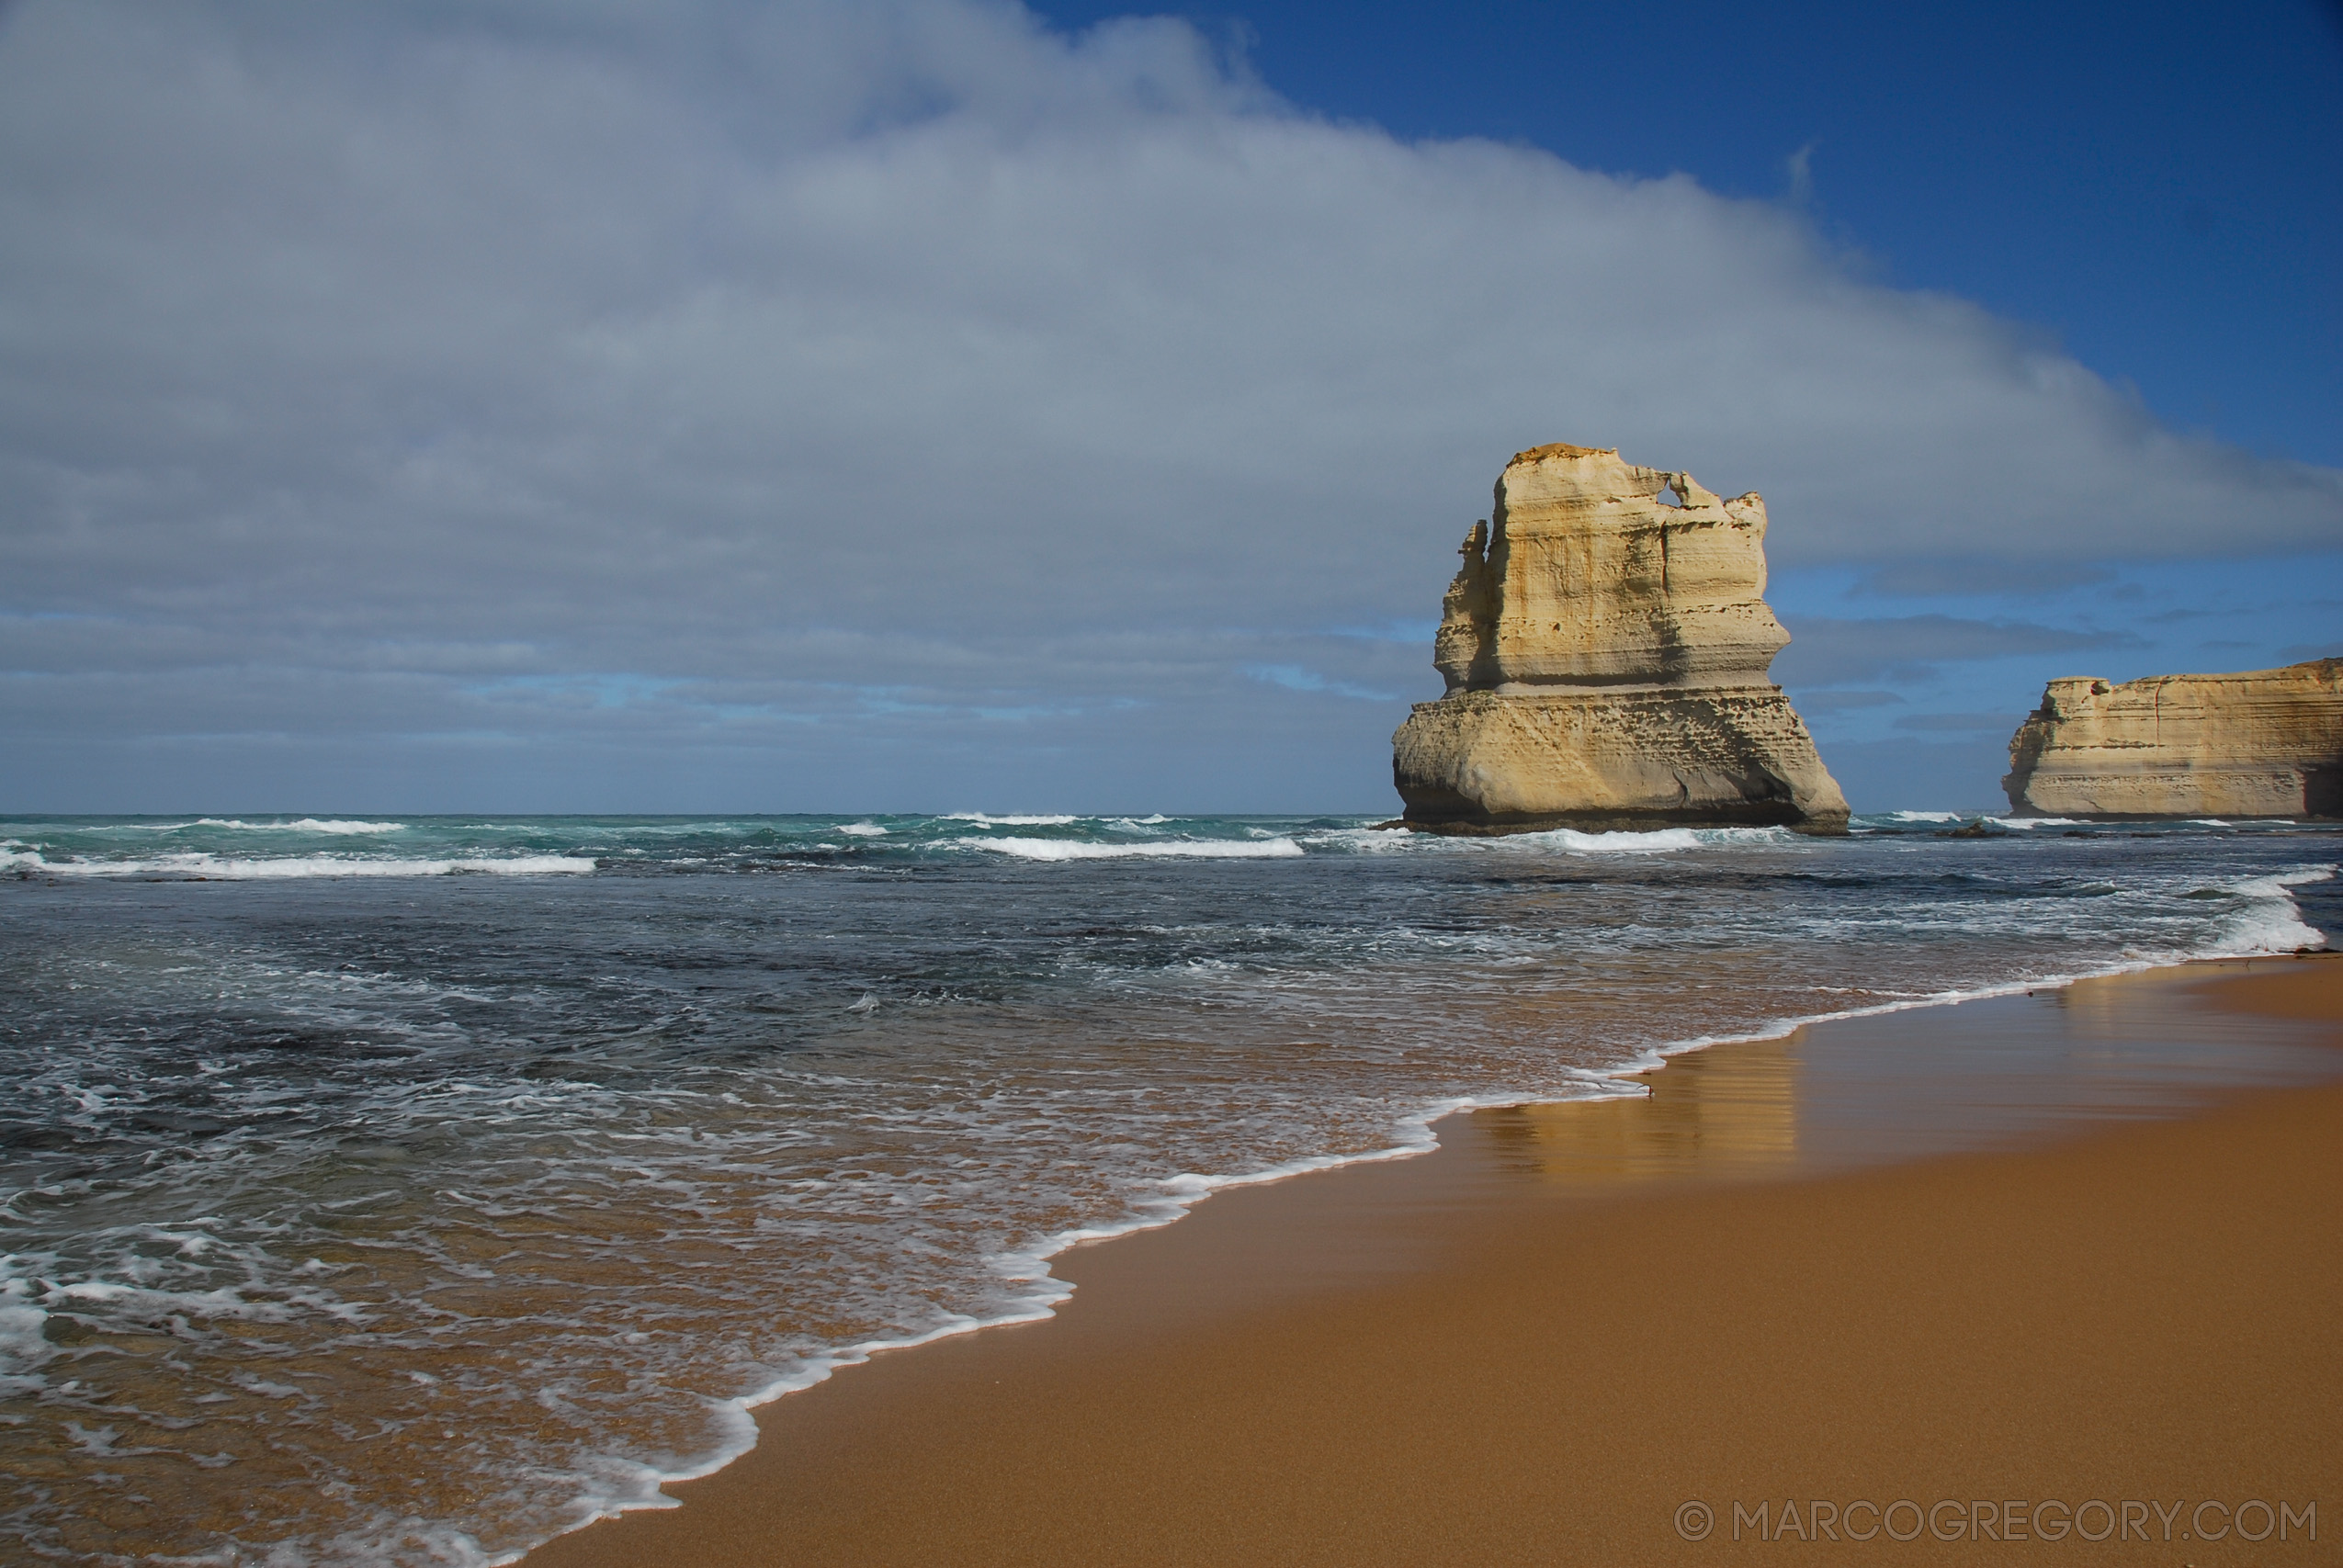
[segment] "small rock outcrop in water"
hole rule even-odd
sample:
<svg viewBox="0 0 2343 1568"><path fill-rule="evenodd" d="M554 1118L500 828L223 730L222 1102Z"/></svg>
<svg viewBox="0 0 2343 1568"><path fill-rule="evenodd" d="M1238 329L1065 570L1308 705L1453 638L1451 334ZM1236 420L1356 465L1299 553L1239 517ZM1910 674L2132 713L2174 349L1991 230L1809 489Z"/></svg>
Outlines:
<svg viewBox="0 0 2343 1568"><path fill-rule="evenodd" d="M2002 781L2012 807L2020 814L2088 818L2162 817L2343 817L2343 660L2326 659L2269 671L2145 678L2117 685L2090 677L2050 681L2041 707L2020 727L2010 743L2011 772Z"/></svg>
<svg viewBox="0 0 2343 1568"><path fill-rule="evenodd" d="M1843 831L1849 808L1795 713L1765 671L1789 637L1763 601L1766 511L1755 493L1723 501L1686 475L1627 465L1615 451L1555 444L1516 455L1497 482L1493 515L1467 536L1434 647L1448 694L1416 707L1394 738L1395 779L1409 826L1453 833L1734 824L1789 825L1811 831Z"/></svg>

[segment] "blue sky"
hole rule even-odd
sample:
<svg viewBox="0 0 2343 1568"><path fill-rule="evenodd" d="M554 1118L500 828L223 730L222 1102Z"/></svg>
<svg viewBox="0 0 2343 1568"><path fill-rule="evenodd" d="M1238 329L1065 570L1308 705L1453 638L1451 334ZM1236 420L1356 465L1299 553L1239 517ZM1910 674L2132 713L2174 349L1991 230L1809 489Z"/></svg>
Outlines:
<svg viewBox="0 0 2343 1568"><path fill-rule="evenodd" d="M1567 438L1769 499L1774 603L1796 639L1775 665L1858 807L1990 806L2008 734L2050 676L2260 667L2343 649L2343 28L2313 6L1250 6L1134 18L1102 7L966 0L686 0L655 10L505 0L388 10L26 0L0 16L0 808L346 810L1387 809L1389 731L1437 687L1428 637L1455 545L1512 450Z"/></svg>

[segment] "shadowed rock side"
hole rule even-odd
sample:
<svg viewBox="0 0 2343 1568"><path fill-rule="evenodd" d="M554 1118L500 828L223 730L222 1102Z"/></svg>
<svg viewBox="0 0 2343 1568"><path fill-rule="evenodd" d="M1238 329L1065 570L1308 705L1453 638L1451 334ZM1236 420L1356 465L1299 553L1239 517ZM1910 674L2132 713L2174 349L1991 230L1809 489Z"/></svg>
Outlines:
<svg viewBox="0 0 2343 1568"><path fill-rule="evenodd" d="M1849 810L1797 716L1765 671L1789 637L1763 602L1765 506L1755 493L1724 501L1683 474L1625 465L1614 451L1556 444L1516 455L1498 480L1492 518L1476 525L1462 548L1465 562L1447 592L1434 658L1449 686L1441 701L1418 705L1394 738L1395 779L1410 827L1454 833L1760 823L1842 832Z"/></svg>
<svg viewBox="0 0 2343 1568"><path fill-rule="evenodd" d="M2088 818L2176 817L2343 817L2343 660L2326 659L2269 671L2145 678L2117 685L2089 677L2050 681L2041 707L2020 726L2010 742L2011 771L2002 784L2018 814Z"/></svg>

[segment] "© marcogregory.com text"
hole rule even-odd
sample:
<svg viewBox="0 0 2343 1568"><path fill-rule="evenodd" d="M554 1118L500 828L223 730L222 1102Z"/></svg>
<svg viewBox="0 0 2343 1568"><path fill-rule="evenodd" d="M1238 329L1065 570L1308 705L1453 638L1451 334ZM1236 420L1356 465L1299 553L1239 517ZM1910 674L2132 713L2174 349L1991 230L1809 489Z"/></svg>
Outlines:
<svg viewBox="0 0 2343 1568"><path fill-rule="evenodd" d="M1730 1501L1721 1509L1697 1498L1680 1505L1673 1518L1677 1534L1692 1542L1725 1537L1736 1541L1912 1541L1926 1536L1938 1541L2056 1542L2072 1538L2087 1540L2316 1541L2316 1501L2091 1499L2078 1501L2004 1499L1915 1501L1831 1500Z"/></svg>

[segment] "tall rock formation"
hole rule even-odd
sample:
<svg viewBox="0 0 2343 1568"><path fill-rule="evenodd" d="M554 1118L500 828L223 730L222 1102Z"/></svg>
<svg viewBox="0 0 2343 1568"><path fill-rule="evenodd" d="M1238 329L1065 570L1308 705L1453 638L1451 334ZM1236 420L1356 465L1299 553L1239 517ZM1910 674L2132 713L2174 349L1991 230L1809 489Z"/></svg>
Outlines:
<svg viewBox="0 0 2343 1568"><path fill-rule="evenodd" d="M1788 825L1812 831L1843 831L1849 810L1800 720L1765 671L1789 637L1763 601L1765 508L1755 493L1724 501L1683 474L1626 465L1614 450L1551 445L1516 455L1497 481L1493 514L1465 540L1463 567L1448 590L1434 654L1449 689L1440 701L1418 705L1394 738L1395 779L1410 826L1453 833L1735 824Z"/></svg>
<svg viewBox="0 0 2343 1568"><path fill-rule="evenodd" d="M2343 660L2326 659L2269 671L2145 678L2117 685L2089 677L2053 680L2047 686L2042 706L2019 728L2010 744L2011 771L2002 784L2017 813L2078 818L2169 817L2343 817Z"/></svg>

